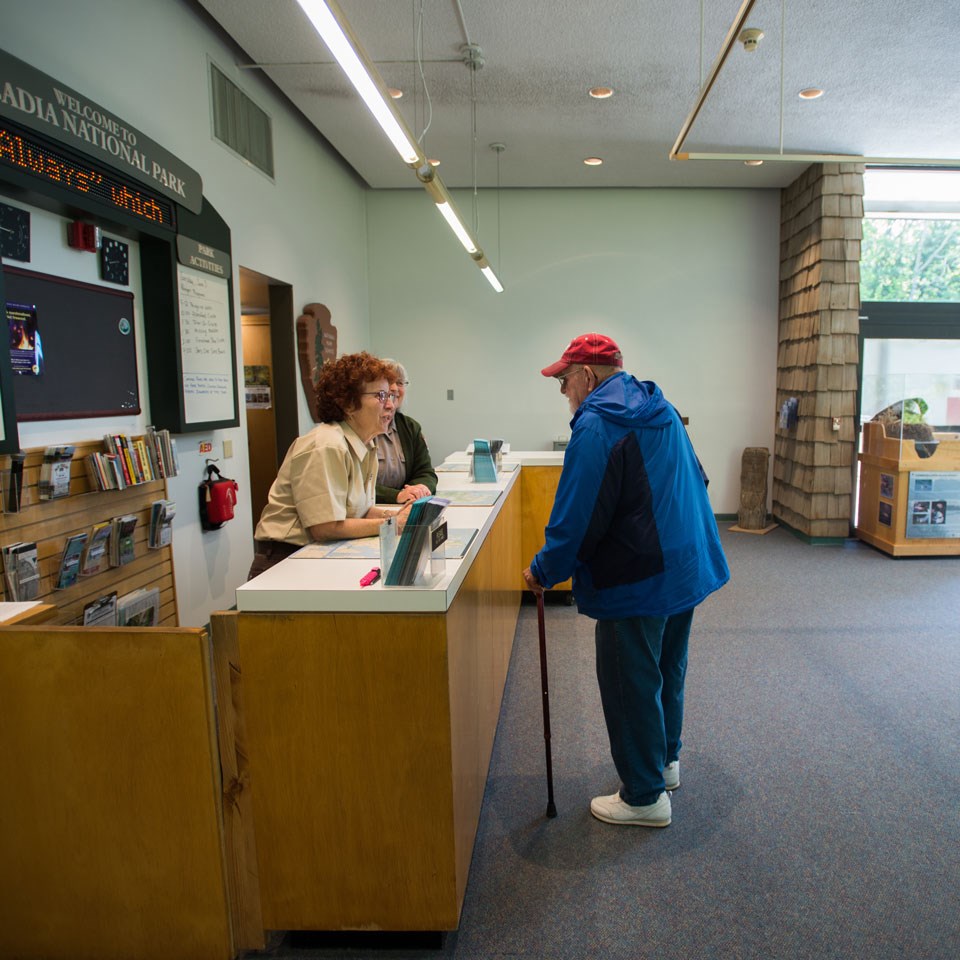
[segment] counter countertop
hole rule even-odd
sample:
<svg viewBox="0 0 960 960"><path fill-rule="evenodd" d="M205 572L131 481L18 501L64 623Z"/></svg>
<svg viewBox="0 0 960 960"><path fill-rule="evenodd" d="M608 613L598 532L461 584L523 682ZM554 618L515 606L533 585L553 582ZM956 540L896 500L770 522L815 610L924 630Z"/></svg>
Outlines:
<svg viewBox="0 0 960 960"><path fill-rule="evenodd" d="M444 516L450 528L474 528L478 531L463 558L445 561L446 569L439 579L429 587L384 587L382 580L368 587L361 588L358 580L380 561L367 559L309 559L287 558L237 589L237 609L243 612L351 612L362 613L417 612L422 613L447 612L519 474L520 470L502 474L497 483L471 483L464 473L445 473L440 475L437 496L443 496L445 490L502 490L501 494L492 506L469 506L452 504L446 508Z"/></svg>

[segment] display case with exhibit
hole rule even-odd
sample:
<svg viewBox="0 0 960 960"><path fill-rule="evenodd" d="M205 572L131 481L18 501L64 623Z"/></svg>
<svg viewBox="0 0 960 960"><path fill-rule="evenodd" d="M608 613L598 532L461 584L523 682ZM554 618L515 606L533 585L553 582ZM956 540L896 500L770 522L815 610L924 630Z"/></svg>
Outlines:
<svg viewBox="0 0 960 960"><path fill-rule="evenodd" d="M912 556L960 555L960 374L910 375L896 374L864 378L862 397L863 420L861 438L858 512L856 537L895 557Z"/></svg>

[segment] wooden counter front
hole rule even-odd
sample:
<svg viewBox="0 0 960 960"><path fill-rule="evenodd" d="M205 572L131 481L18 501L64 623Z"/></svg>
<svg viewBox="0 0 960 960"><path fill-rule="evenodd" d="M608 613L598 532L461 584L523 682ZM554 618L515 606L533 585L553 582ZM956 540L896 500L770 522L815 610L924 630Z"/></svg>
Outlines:
<svg viewBox="0 0 960 960"><path fill-rule="evenodd" d="M228 960L233 955L223 863L219 783L207 634L202 629L57 627L43 625L0 627L0 932L0 956L22 960L60 958L111 960Z"/></svg>
<svg viewBox="0 0 960 960"><path fill-rule="evenodd" d="M247 863L227 870L241 890L234 898L265 929L453 930L458 925L517 618L521 585L519 484L511 485L448 610L424 612L248 611L216 615L212 623L217 677L231 677L232 691L220 691L218 702L233 717L221 719L221 751L230 752L222 734L226 726L240 730L245 742L232 793L246 793L252 820L244 823L239 799L228 832L228 848ZM224 638L235 632L236 650Z"/></svg>

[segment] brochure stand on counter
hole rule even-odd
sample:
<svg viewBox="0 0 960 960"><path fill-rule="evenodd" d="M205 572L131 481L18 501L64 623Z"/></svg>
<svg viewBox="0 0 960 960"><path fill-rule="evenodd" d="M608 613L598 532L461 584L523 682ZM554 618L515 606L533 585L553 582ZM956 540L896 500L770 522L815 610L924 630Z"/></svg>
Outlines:
<svg viewBox="0 0 960 960"><path fill-rule="evenodd" d="M402 533L398 535L396 522L392 518L383 523L380 528L381 567L384 587L397 586L430 586L444 574L446 560L445 543L447 539L447 525L442 513L450 501L440 497L426 497L414 502L407 522Z"/></svg>
<svg viewBox="0 0 960 960"><path fill-rule="evenodd" d="M502 462L502 455L503 439L488 440L484 439L474 439L469 459L469 474L472 481L477 482L496 482Z"/></svg>

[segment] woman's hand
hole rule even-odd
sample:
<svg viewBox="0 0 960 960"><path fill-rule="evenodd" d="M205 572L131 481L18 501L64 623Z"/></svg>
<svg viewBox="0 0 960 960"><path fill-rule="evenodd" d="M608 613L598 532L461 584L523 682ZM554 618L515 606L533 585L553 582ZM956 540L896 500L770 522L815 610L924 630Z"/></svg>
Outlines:
<svg viewBox="0 0 960 960"><path fill-rule="evenodd" d="M417 484L413 485L405 485L398 494L397 499L397 503L405 503L413 500L432 495L430 490L425 484Z"/></svg>

